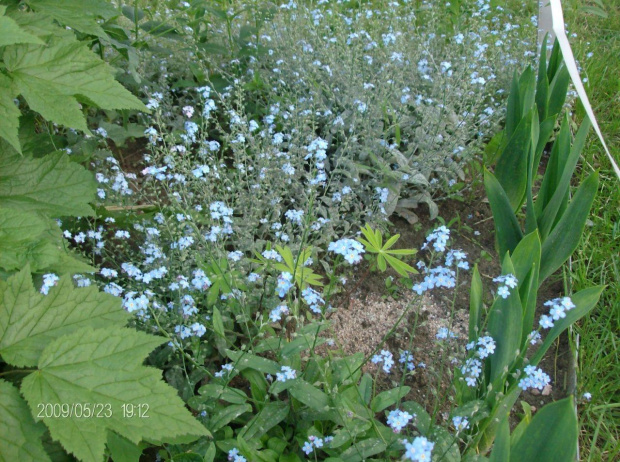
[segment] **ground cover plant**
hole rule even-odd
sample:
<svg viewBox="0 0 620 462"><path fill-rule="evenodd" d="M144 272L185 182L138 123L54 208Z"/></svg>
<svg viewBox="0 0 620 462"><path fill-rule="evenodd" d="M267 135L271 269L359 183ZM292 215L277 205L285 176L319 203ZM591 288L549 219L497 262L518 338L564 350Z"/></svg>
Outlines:
<svg viewBox="0 0 620 462"><path fill-rule="evenodd" d="M583 180L571 198L570 183L589 126L586 120L572 140L567 119L561 122L569 83L558 49L536 56L532 22L516 23L510 10L488 1L444 3L423 2L160 2L152 10L101 1L87 18L34 0L20 4L7 1L2 23L15 34L3 36L4 109L11 122L3 127L0 209L2 219L0 349L3 460L45 460L71 456L81 460L193 460L277 461L318 460L571 460L577 451L577 418L572 395L536 411L526 404L517 422L510 411L524 389L547 390L552 380L539 364L563 331L594 308L603 288L592 284L573 294L541 299L541 286L574 252L597 188L596 173ZM486 275L455 243L450 223L435 225L413 249L393 229L389 220L399 216L411 227L424 203L432 220L441 201L468 191L467 175L479 171L484 149L484 182L496 229L498 274ZM334 313L351 308L350 299L370 273L387 273L391 294L410 293L404 309L368 353L346 354L331 318ZM429 294L438 292L449 313L431 342L437 363L425 364L418 359L415 340L424 323L419 317ZM31 61L53 55L59 70L33 90L31 73L43 63L25 65L22 46ZM129 71L122 80L144 103L108 75L99 81L89 67L107 68L102 57ZM469 321L464 331L456 320L457 298L468 292ZM420 375L432 399L419 403L409 394ZM389 341L405 328L410 346L393 351ZM55 149L51 152L33 148L42 135ZM86 67L75 68L68 56L81 56ZM83 87L66 84L67 71ZM544 157L540 185L535 174Z"/></svg>

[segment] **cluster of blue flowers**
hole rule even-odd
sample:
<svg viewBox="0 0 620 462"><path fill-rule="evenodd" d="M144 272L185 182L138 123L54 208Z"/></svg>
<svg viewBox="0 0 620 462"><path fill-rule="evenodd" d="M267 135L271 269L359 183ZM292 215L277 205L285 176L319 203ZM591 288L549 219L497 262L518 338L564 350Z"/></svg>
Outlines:
<svg viewBox="0 0 620 462"><path fill-rule="evenodd" d="M243 456L239 454L239 450L236 448L232 448L228 453L228 461L233 462L247 462L246 458Z"/></svg>
<svg viewBox="0 0 620 462"><path fill-rule="evenodd" d="M447 242L450 236L450 231L446 226L441 226L431 232L426 238L426 242L422 245L421 249L424 250L431 244L436 252L444 252L446 249Z"/></svg>
<svg viewBox="0 0 620 462"><path fill-rule="evenodd" d="M414 358L410 351L408 350L403 350L400 355L399 359L399 363L404 364L406 370L413 371L415 368L414 362Z"/></svg>
<svg viewBox="0 0 620 462"><path fill-rule="evenodd" d="M501 284L498 289L497 295L505 299L510 295L510 289L516 288L518 284L517 278L512 274L505 275L501 275L493 279L494 282Z"/></svg>
<svg viewBox="0 0 620 462"><path fill-rule="evenodd" d="M463 375L468 386L473 387L477 386L477 379L479 378L482 371L482 365L481 361L475 358L468 358L465 363L461 368L461 372Z"/></svg>
<svg viewBox="0 0 620 462"><path fill-rule="evenodd" d="M333 436L327 436L323 438L318 437L313 435L308 436L308 441L305 442L301 450L307 455L311 454L315 448L318 449L324 447L325 444L329 444L333 439Z"/></svg>
<svg viewBox="0 0 620 462"><path fill-rule="evenodd" d="M387 350L381 350L380 354L375 354L371 360L373 364L378 364L382 362L383 364L383 369L385 373L390 373L391 369L394 364L393 356L391 352Z"/></svg>
<svg viewBox="0 0 620 462"><path fill-rule="evenodd" d="M319 314L321 313L321 308L325 303L324 299L322 298L320 293L310 287L308 287L302 291L303 301L308 304L312 312Z"/></svg>
<svg viewBox="0 0 620 462"><path fill-rule="evenodd" d="M52 273L48 273L43 276L43 284L40 289L40 292L46 296L49 292L50 288L57 285L59 278L56 274Z"/></svg>
<svg viewBox="0 0 620 462"><path fill-rule="evenodd" d="M391 411L388 415L387 419L387 423L392 429L394 433L400 433L403 428L412 420L414 416L407 412L396 409Z"/></svg>
<svg viewBox="0 0 620 462"><path fill-rule="evenodd" d="M426 437L420 436L417 437L411 442L403 440L405 447L404 459L416 462L431 462L431 454L434 447L434 443L429 441Z"/></svg>
<svg viewBox="0 0 620 462"><path fill-rule="evenodd" d="M280 304L282 305L279 305L275 308L271 310L269 317L271 322L277 322L281 320L282 319L282 315L287 315L289 312L289 308L284 304Z"/></svg>
<svg viewBox="0 0 620 462"><path fill-rule="evenodd" d="M529 365L524 368L524 373L527 375L519 381L518 385L522 390L526 390L529 388L535 388L539 390L543 390L546 386L550 384L550 377L541 369L536 367L532 365Z"/></svg>
<svg viewBox="0 0 620 462"><path fill-rule="evenodd" d="M445 327L442 327L438 329L436 336L437 340L454 339L458 338L458 335L452 331Z"/></svg>
<svg viewBox="0 0 620 462"><path fill-rule="evenodd" d="M351 264L356 264L362 261L362 256L365 252L363 245L359 242L355 240L347 238L332 242L328 245L328 250L336 254L344 256L346 261Z"/></svg>
<svg viewBox="0 0 620 462"><path fill-rule="evenodd" d="M469 422L467 418L460 416L454 416L452 419L453 426L454 426L457 432L457 433L469 428Z"/></svg>
<svg viewBox="0 0 620 462"><path fill-rule="evenodd" d="M544 306L550 306L549 315L542 315L539 322L541 327L545 329L551 328L554 326L554 322L566 317L566 312L570 310L575 308L575 304L572 301L570 297L561 297L563 298L558 298L545 302Z"/></svg>
<svg viewBox="0 0 620 462"><path fill-rule="evenodd" d="M293 280L293 275L288 272L282 272L277 279L277 286L278 294L280 298L284 298L289 291L294 285Z"/></svg>
<svg viewBox="0 0 620 462"><path fill-rule="evenodd" d="M483 337L479 337L477 341L473 341L466 345L466 350L472 350L477 344L479 347L476 354L480 359L484 359L494 353L496 348L496 344L493 338L489 336L485 336Z"/></svg>
<svg viewBox="0 0 620 462"><path fill-rule="evenodd" d="M296 378L296 370L295 370L288 366L282 366L280 372L276 373L276 380L281 382L285 382L288 380L292 380Z"/></svg>

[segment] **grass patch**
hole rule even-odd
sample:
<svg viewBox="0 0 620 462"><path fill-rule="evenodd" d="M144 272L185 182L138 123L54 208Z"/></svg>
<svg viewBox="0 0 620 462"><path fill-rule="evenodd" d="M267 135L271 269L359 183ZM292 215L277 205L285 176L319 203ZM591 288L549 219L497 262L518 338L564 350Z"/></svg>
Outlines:
<svg viewBox="0 0 620 462"><path fill-rule="evenodd" d="M591 402L583 401L580 407L581 433L580 437L581 461L620 460L620 350L620 265L620 184L613 171L600 142L593 132L583 154L582 179L594 169L601 169L601 179L599 193L591 211L591 226L586 229L580 246L574 256L571 272L573 292L594 284L607 284L607 288L597 308L574 329L579 336L578 387L579 393L590 392L592 396ZM566 12L570 32L576 32L579 36L571 38L576 56L583 67L583 76L589 78L585 85L600 126L610 150L617 162L620 157L620 66L620 3L605 2L606 17L585 13L582 8L589 2L573 1ZM583 119L584 109L579 107L575 115L578 120Z"/></svg>

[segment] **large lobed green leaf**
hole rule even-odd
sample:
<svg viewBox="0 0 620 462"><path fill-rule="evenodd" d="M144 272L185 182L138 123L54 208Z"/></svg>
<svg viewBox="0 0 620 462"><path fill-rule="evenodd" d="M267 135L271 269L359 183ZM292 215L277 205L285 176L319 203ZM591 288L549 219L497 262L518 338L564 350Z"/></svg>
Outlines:
<svg viewBox="0 0 620 462"><path fill-rule="evenodd" d="M50 342L40 355L37 371L27 376L22 382L21 391L29 405L34 409L41 403L61 404L87 404L100 405L103 414L86 418L69 417L61 418L43 418L53 438L61 442L65 449L83 461L102 461L108 431L114 431L136 445L143 440L156 443L187 436L185 442L210 434L207 430L193 418L174 389L163 382L160 370L142 365L145 357L166 339L125 328L106 328L100 329L84 328ZM141 406L148 417L136 415L130 417L123 412L123 405Z"/></svg>
<svg viewBox="0 0 620 462"><path fill-rule="evenodd" d="M93 210L87 203L95 198L96 184L93 174L78 164L71 162L63 152L56 152L39 159L26 156L15 155L11 156L2 156L2 162L0 166L0 206L16 209L20 211L35 211L44 213L53 217L68 216L82 216L93 215Z"/></svg>
<svg viewBox="0 0 620 462"><path fill-rule="evenodd" d="M98 18L109 19L117 15L115 8L110 2L103 0L64 0L59 2L58 0L26 0L26 3L35 11L50 16L62 25L70 27L80 32L101 37L107 37L107 35L97 22Z"/></svg>
<svg viewBox="0 0 620 462"><path fill-rule="evenodd" d="M9 383L0 379L0 421L0 461L11 462L15 461L24 462L44 462L51 461L44 449L40 439L45 431L44 425L35 422L28 406L19 393L18 389Z"/></svg>
<svg viewBox="0 0 620 462"><path fill-rule="evenodd" d="M23 29L10 17L5 15L6 9L6 5L0 5L0 47L20 43L30 43L42 45L45 43L41 39Z"/></svg>
<svg viewBox="0 0 620 462"><path fill-rule="evenodd" d="M20 112L13 99L17 96L17 91L9 78L0 73L0 119L2 122L0 125L0 136L10 143L13 148L20 152L21 151L18 135ZM2 27L0 23L0 28Z"/></svg>
<svg viewBox="0 0 620 462"><path fill-rule="evenodd" d="M42 352L49 343L65 335L90 327L122 327L127 323L129 316L121 307L120 300L108 294L99 292L94 286L76 289L69 276L62 277L57 286L50 289L49 294L45 296L37 292L33 285L30 273L30 267L26 267L7 281L0 281L0 355L5 362L20 367L33 367L38 363Z"/></svg>
<svg viewBox="0 0 620 462"><path fill-rule="evenodd" d="M33 273L52 272L59 274L89 273L96 272L95 268L80 260L65 249L64 240L59 227L54 221L37 213L26 212L13 209L0 208L0 268L8 272L18 271L28 265Z"/></svg>
<svg viewBox="0 0 620 462"><path fill-rule="evenodd" d="M82 42L78 41L73 33L53 23L51 18L44 15L17 11L12 18L23 32L44 40L44 45L33 43L16 43L6 46L3 55L6 74L12 82L11 86L5 85L1 88L13 88L12 97L22 94L32 109L51 121L88 132L86 121L78 101L85 102L104 109L133 109L149 112L141 102L114 79L114 71ZM67 19L70 8L63 13L58 7L58 2L38 1L31 1L45 10L45 5ZM17 115L11 110L10 118L3 122L9 127L17 125ZM0 108L6 109L7 92L3 91L0 100ZM11 128L9 141L14 144L14 129ZM72 14L75 18L79 16L75 10Z"/></svg>

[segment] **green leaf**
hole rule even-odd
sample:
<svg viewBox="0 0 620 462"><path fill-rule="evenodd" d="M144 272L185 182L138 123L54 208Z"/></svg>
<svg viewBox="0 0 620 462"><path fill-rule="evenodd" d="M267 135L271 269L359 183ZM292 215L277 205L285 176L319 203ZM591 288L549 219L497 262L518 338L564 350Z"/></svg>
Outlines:
<svg viewBox="0 0 620 462"><path fill-rule="evenodd" d="M101 462L108 430L115 431L136 445L145 438L154 443L173 440L178 437L187 436L186 440L209 434L207 430L193 418L184 406L176 391L161 380L161 370L141 365L145 358L153 349L166 341L163 337L156 337L130 329L108 328L101 329L83 328L71 334L59 338L49 343L40 356L37 371L27 376L22 383L21 390L31 408L36 409L39 403L62 404L92 403L99 406L106 418L78 418L74 416L65 418L43 417L54 439L60 441L66 450L82 460ZM125 417L123 411L123 405L143 406L149 418Z"/></svg>
<svg viewBox="0 0 620 462"><path fill-rule="evenodd" d="M139 462L143 449L143 448L131 442L114 432L110 431L108 434L107 444L111 454L112 460L115 462Z"/></svg>
<svg viewBox="0 0 620 462"><path fill-rule="evenodd" d="M589 212L598 188L598 173L596 172L588 176L577 190L562 217L543 243L542 248L541 267L540 271L539 282L543 281L552 274L567 260L577 247L581 238Z"/></svg>
<svg viewBox="0 0 620 462"><path fill-rule="evenodd" d="M57 286L50 289L49 294L45 296L37 292L33 286L29 267L5 281L0 281L0 354L5 361L19 367L36 365L43 350L53 341L67 334L90 327L123 327L129 318L128 313L121 308L120 299L111 295L99 292L94 286L76 289L69 276L62 277Z"/></svg>
<svg viewBox="0 0 620 462"><path fill-rule="evenodd" d="M335 431L333 440L330 443L330 448L337 448L347 443L352 440L358 435L363 433L369 429L373 424L369 421L360 420L356 419L351 422L347 423L346 426Z"/></svg>
<svg viewBox="0 0 620 462"><path fill-rule="evenodd" d="M330 400L328 395L313 385L300 379L296 384L289 389L290 395L310 408L319 412L325 411L330 405Z"/></svg>
<svg viewBox="0 0 620 462"><path fill-rule="evenodd" d="M510 203L512 210L515 211L519 209L525 196L527 179L528 165L527 160L532 141L532 128L533 124L538 124L536 108L533 108L525 115L518 125L498 159L495 169L495 176L503 189Z"/></svg>
<svg viewBox="0 0 620 462"><path fill-rule="evenodd" d="M372 394L372 381L373 383L372 377L368 373L364 373L362 377L358 386L360 396L364 404L368 405L370 402Z"/></svg>
<svg viewBox="0 0 620 462"><path fill-rule="evenodd" d="M17 92L14 87L11 80L0 72L0 120L2 120L2 124L0 124L0 137L4 138L18 153L22 153L18 136L20 111L13 100L17 96ZM0 31L2 27L0 23Z"/></svg>
<svg viewBox="0 0 620 462"><path fill-rule="evenodd" d="M406 395L410 391L411 387L407 386L396 388L379 393L370 403L370 407L373 412L377 413L395 404Z"/></svg>
<svg viewBox="0 0 620 462"><path fill-rule="evenodd" d="M24 97L32 109L51 121L88 132L86 121L78 103L78 99L104 109L133 109L150 112L141 102L113 78L113 69L91 51L84 43L77 41L73 35L62 34L57 37L50 37L46 46L28 44L16 45L7 48L4 53L4 60L8 74L19 91Z"/></svg>
<svg viewBox="0 0 620 462"><path fill-rule="evenodd" d="M248 353L241 351L226 350L226 355L235 362L235 369L242 371L249 368L267 374L271 374L273 375L280 372L281 367L275 361Z"/></svg>
<svg viewBox="0 0 620 462"><path fill-rule="evenodd" d="M580 128L570 149L566 144L561 144L557 154L558 158L554 164L548 166L548 169L554 168L558 171L549 174L555 181L550 180L546 185L547 171L540 190L543 190L543 186L547 186L546 193L546 201L542 202L544 209L540 215L539 220L539 226L541 235L543 240L548 236L551 231L554 224L558 222L560 211L570 187L570 182L585 142L591 124L588 118L585 118ZM545 197L538 200L544 201ZM565 152L560 152L564 148Z"/></svg>
<svg viewBox="0 0 620 462"><path fill-rule="evenodd" d="M21 28L11 17L5 16L6 6L0 4L0 47L10 45L22 43L29 43L43 45L44 43L42 40Z"/></svg>
<svg viewBox="0 0 620 462"><path fill-rule="evenodd" d="M470 342L476 340L480 335L481 316L483 307L482 292L482 283L477 263L475 264L472 275L472 279L470 291L470 301L469 324L468 338Z"/></svg>
<svg viewBox="0 0 620 462"><path fill-rule="evenodd" d="M548 117L559 114L563 107L566 99L568 87L570 80L570 75L566 66L562 63L551 82L549 88L549 100Z"/></svg>
<svg viewBox="0 0 620 462"><path fill-rule="evenodd" d="M92 173L81 166L70 161L65 153L56 152L39 159L17 155L3 158L0 168L0 206L13 208L22 211L38 211L54 217L67 216L84 216L93 215L93 210L87 203L95 198L96 184Z"/></svg>
<svg viewBox="0 0 620 462"><path fill-rule="evenodd" d="M273 401L269 403L241 429L239 435L249 441L254 441L261 437L271 429L277 425L286 418L289 412L289 407L288 403L279 401Z"/></svg>
<svg viewBox="0 0 620 462"><path fill-rule="evenodd" d="M107 37L107 35L97 22L97 18L110 19L118 14L112 4L104 0L64 0L60 2L56 0L27 0L26 2L34 11L51 17L63 26L68 26L80 32L101 37Z"/></svg>
<svg viewBox="0 0 620 462"><path fill-rule="evenodd" d="M522 345L524 344L528 334L531 332L536 308L536 302L538 290L538 276L540 267L541 251L541 245L539 236L536 230L523 238L516 248L511 257L514 267L516 276L519 282L519 291L524 310L523 315Z"/></svg>
<svg viewBox="0 0 620 462"><path fill-rule="evenodd" d="M221 314L217 307L213 307L213 326L214 332L218 335L223 338L225 338L225 331L223 322Z"/></svg>
<svg viewBox="0 0 620 462"><path fill-rule="evenodd" d="M499 425L493 448L488 462L505 462L510 460L510 429L507 415Z"/></svg>
<svg viewBox="0 0 620 462"><path fill-rule="evenodd" d="M591 311L596 305L605 286L596 286L585 289L570 297L575 305L573 309L566 311L566 317L560 319L554 322L554 326L547 334L542 344L530 360L531 365L537 365L547 351L559 335L572 324L580 319Z"/></svg>
<svg viewBox="0 0 620 462"><path fill-rule="evenodd" d="M430 429L431 425L431 418L425 408L418 403L414 401L406 401L401 404L401 409L410 413L415 416L415 425L419 430L422 435L426 435Z"/></svg>
<svg viewBox="0 0 620 462"><path fill-rule="evenodd" d="M511 450L510 462L517 462L530 460L540 462L570 461L574 459L577 448L578 426L572 396L559 401L545 405L534 417L522 436Z"/></svg>
<svg viewBox="0 0 620 462"><path fill-rule="evenodd" d="M379 454L385 450L387 446L385 442L378 438L369 438L355 443L348 449L341 454L341 459L345 462L360 462L373 455Z"/></svg>
<svg viewBox="0 0 620 462"><path fill-rule="evenodd" d="M234 405L229 405L225 407L218 410L214 417L210 419L209 425L209 429L214 433L220 429L225 426L238 417L243 414L252 411L252 407L248 403L244 404Z"/></svg>
<svg viewBox="0 0 620 462"><path fill-rule="evenodd" d="M96 272L95 268L77 259L64 249L65 242L57 223L38 214L11 209L0 208L0 268L10 272L19 270L29 264L31 272L54 272L60 274L87 273Z"/></svg>
<svg viewBox="0 0 620 462"><path fill-rule="evenodd" d="M522 319L522 306L518 290L511 289L510 294L507 298L497 297L490 310L488 325L488 329L490 336L496 341L496 350L490 358L491 368L490 381L495 385L504 385L500 382L497 382L511 365L516 358L521 345ZM509 256L505 255L502 267L502 274L516 274L511 260Z"/></svg>
<svg viewBox="0 0 620 462"><path fill-rule="evenodd" d="M460 462L461 460L459 449L458 440L446 430L438 425L433 428L429 439L435 443L432 453L434 460L439 460L445 462Z"/></svg>
<svg viewBox="0 0 620 462"><path fill-rule="evenodd" d="M28 406L14 386L0 378L0 414L2 418L0 422L0 442L1 452L0 457L1 461L40 462L49 462L50 460L41 442L41 438L45 431L44 425L35 422Z"/></svg>
<svg viewBox="0 0 620 462"><path fill-rule="evenodd" d="M207 384L199 388L198 393L203 397L212 400L222 400L234 404L243 404L247 402L247 396L243 390L232 387L219 384Z"/></svg>
<svg viewBox="0 0 620 462"><path fill-rule="evenodd" d="M521 229L509 200L505 192L500 184L493 174L485 170L484 175L484 184L492 211L499 251L499 255L505 255L506 252L512 252L523 237Z"/></svg>

